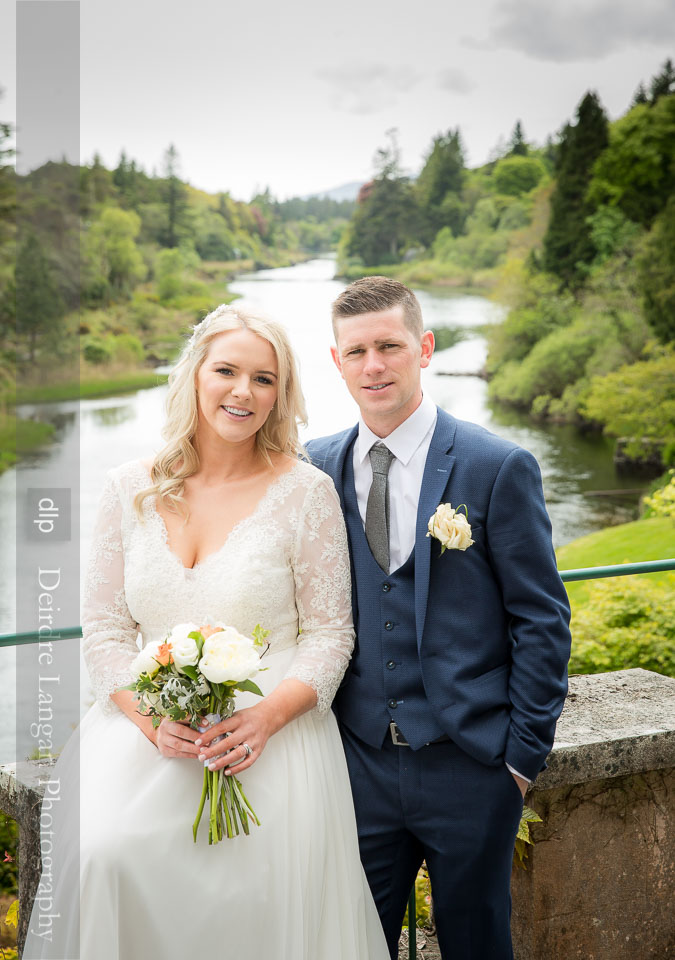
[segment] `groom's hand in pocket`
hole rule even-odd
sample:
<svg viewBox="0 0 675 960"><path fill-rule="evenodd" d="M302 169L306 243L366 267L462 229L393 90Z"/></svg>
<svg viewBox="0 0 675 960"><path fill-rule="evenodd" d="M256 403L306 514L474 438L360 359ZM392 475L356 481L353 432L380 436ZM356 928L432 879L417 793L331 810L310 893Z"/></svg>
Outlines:
<svg viewBox="0 0 675 960"><path fill-rule="evenodd" d="M174 721L164 718L155 732L154 742L162 756L195 759L199 752L199 748L195 744L195 740L200 737L199 731L192 728L187 721Z"/></svg>
<svg viewBox="0 0 675 960"><path fill-rule="evenodd" d="M524 799L526 793L529 786L529 781L510 771L516 783L520 790Z"/></svg>

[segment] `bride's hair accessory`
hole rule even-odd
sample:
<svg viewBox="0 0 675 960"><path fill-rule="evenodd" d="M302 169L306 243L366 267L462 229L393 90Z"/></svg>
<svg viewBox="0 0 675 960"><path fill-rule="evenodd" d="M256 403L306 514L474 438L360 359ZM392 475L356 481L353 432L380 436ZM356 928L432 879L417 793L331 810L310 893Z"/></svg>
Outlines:
<svg viewBox="0 0 675 960"><path fill-rule="evenodd" d="M231 314L235 313L229 305L222 304L206 316L198 323L193 326L191 335L186 344L186 353L191 353L195 350L197 342L202 339L204 335L213 321L220 318L226 314Z"/></svg>
<svg viewBox="0 0 675 960"><path fill-rule="evenodd" d="M193 326L191 335L186 345L186 352L191 353L194 351L197 341L206 331L214 318L214 313L209 314L201 321Z"/></svg>

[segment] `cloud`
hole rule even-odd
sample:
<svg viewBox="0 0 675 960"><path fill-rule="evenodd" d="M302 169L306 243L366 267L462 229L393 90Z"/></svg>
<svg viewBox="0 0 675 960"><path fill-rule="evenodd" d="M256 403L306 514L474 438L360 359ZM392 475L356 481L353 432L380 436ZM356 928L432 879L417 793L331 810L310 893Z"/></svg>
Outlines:
<svg viewBox="0 0 675 960"><path fill-rule="evenodd" d="M470 80L462 70L452 67L448 67L439 74L439 85L441 89L461 94L468 94L475 88L475 84Z"/></svg>
<svg viewBox="0 0 675 960"><path fill-rule="evenodd" d="M671 0L583 0L569 0L565 3L543 3L539 0L498 0L493 12L494 21L487 44L471 38L465 38L465 45L478 49L511 48L543 61L567 62L604 57L626 46L640 44L663 46L675 37L675 19Z"/></svg>
<svg viewBox="0 0 675 960"><path fill-rule="evenodd" d="M357 114L371 114L396 104L402 95L418 83L420 76L413 67L403 65L389 66L385 64L352 62L344 65L322 68L316 71L316 75L332 87L332 98L334 106L346 112Z"/></svg>

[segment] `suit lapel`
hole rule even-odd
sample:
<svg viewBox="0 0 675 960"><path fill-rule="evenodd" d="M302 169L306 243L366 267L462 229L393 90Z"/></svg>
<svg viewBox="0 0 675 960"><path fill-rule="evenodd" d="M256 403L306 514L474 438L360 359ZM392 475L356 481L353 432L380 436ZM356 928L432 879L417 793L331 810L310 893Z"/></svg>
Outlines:
<svg viewBox="0 0 675 960"><path fill-rule="evenodd" d="M344 473L345 459L358 433L358 425L356 425L333 444L326 453L322 469L332 478L341 501L343 512L345 508Z"/></svg>
<svg viewBox="0 0 675 960"><path fill-rule="evenodd" d="M454 439L456 424L455 420L439 408L437 422L427 456L419 498L415 542L415 598L416 630L418 649L421 643L424 628L428 598L432 539L426 536L429 520L443 499L456 458L450 454Z"/></svg>
<svg viewBox="0 0 675 960"><path fill-rule="evenodd" d="M353 528L350 519L353 515L355 506L357 519L358 517L358 506L356 502L353 479L353 470L351 462L346 463L347 457L351 455L352 447L358 432L358 424L330 447L326 455L322 469L331 477L335 485L340 500L342 512L348 529L350 548L349 552L352 583L352 609L354 626L358 626L358 613L356 601L356 573L354 559L354 553L356 549L358 530Z"/></svg>

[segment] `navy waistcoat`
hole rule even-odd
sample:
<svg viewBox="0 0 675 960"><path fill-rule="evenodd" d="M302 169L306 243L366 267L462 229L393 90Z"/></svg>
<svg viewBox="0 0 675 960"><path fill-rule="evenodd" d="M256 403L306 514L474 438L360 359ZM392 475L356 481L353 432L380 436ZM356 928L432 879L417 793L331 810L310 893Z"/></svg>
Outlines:
<svg viewBox="0 0 675 960"><path fill-rule="evenodd" d="M402 567L386 575L372 556L360 517L354 483L352 456L348 454L345 461L344 485L345 497L345 517L358 573L352 586L357 614L357 641L348 676L337 697L336 706L340 720L362 740L374 747L380 747L389 732L389 723L394 720L413 750L445 734L435 718L425 692L416 638L414 583L415 565L414 550Z"/></svg>

